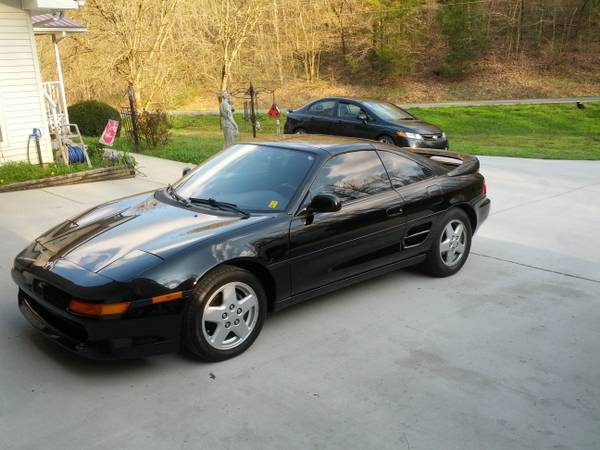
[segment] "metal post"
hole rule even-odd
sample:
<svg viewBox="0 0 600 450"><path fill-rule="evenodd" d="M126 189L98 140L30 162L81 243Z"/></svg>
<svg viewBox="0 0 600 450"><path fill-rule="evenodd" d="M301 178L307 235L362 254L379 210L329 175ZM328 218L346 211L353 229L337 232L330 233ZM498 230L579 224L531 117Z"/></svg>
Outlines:
<svg viewBox="0 0 600 450"><path fill-rule="evenodd" d="M59 92L61 100L62 108L61 107L64 117L64 124L70 124L69 120L67 104L65 91L64 86L64 79L63 77L61 61L58 43L60 39L57 39L56 34L52 34L52 40L54 51L55 60L58 79L59 85Z"/></svg>
<svg viewBox="0 0 600 450"><path fill-rule="evenodd" d="M128 87L128 93L130 108L132 127L134 146L135 150L139 152L139 135L136 110L134 88L133 83L129 82Z"/></svg>
<svg viewBox="0 0 600 450"><path fill-rule="evenodd" d="M251 106L251 118L253 133L253 137L256 138L256 122L255 101L255 96L256 92L251 81L250 86L248 92L250 96Z"/></svg>

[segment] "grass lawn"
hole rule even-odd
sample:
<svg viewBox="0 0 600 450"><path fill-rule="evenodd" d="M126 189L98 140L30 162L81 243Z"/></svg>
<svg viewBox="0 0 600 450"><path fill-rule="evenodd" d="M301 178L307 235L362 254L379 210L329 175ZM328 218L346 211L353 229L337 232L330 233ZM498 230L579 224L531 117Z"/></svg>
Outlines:
<svg viewBox="0 0 600 450"><path fill-rule="evenodd" d="M588 103L585 110L578 110L574 104L540 105L520 105L465 107L415 108L410 111L417 117L437 125L447 133L452 150L481 155L506 156L551 159L581 159L600 160L600 103ZM142 144L141 153L149 155L197 164L222 149L223 139L217 115L202 115L198 116L172 116L172 139L168 144L152 151ZM261 120L263 131L259 132L258 139L274 139L275 122L262 115ZM250 124L242 119L241 113L235 115L241 131L240 140L252 140ZM132 144L128 138L119 138L114 148L132 151ZM285 120L285 114L280 120L282 130Z"/></svg>
<svg viewBox="0 0 600 450"><path fill-rule="evenodd" d="M84 171L89 169L88 165L79 163L70 165L52 163L45 167L40 166L36 164L30 164L26 162L10 162L0 166L0 186L12 183L24 181L34 180L79 172ZM114 164L109 161L105 161L100 158L94 158L90 157L92 164L92 168L108 167Z"/></svg>
<svg viewBox="0 0 600 450"><path fill-rule="evenodd" d="M478 155L506 156L548 159L581 159L600 160L600 102L586 104L586 109L580 110L573 104L484 106L478 107L416 108L410 111L416 116L443 129L449 137L451 149Z"/></svg>

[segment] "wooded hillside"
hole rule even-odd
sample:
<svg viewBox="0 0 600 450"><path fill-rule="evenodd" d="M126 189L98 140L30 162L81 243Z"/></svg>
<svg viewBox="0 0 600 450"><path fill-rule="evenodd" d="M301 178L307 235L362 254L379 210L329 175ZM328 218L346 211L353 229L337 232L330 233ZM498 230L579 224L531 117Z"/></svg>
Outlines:
<svg viewBox="0 0 600 450"><path fill-rule="evenodd" d="M188 108L215 105L218 91L244 86L252 79L255 84L278 89L278 100L285 105L297 105L309 98L327 94L369 95L398 101L435 100L459 98L502 98L553 95L591 95L600 93L600 0L88 0L82 10L72 17L88 26L87 34L66 39L61 43L68 94L72 102L83 99L101 99L117 105L124 104L127 82L131 81L137 89L139 106L143 108ZM46 79L54 79L52 56L45 38L38 38Z"/></svg>

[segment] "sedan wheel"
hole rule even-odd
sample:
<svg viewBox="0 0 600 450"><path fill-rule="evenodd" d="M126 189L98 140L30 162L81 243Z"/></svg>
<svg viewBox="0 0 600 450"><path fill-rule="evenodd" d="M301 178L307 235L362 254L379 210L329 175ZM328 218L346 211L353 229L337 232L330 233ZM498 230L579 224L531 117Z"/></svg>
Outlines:
<svg viewBox="0 0 600 450"><path fill-rule="evenodd" d="M432 275L440 277L444 277L452 275L460 270L467 260L470 249L472 234L471 223L466 213L462 209L454 208L446 212L439 222L439 226L434 229L438 230L433 234L433 241L423 264L425 271Z"/></svg>
<svg viewBox="0 0 600 450"><path fill-rule="evenodd" d="M259 307L255 291L247 284L240 282L232 282L226 284L217 290L206 303L204 307L202 329L205 338L212 347L219 350L228 350L239 346L249 337L258 321Z"/></svg>
<svg viewBox="0 0 600 450"><path fill-rule="evenodd" d="M267 300L262 284L251 272L237 267L224 265L217 268L207 274L198 282L192 298L188 302L185 307L183 329L183 342L186 348L202 359L209 361L219 361L239 355L250 347L260 332L266 316Z"/></svg>
<svg viewBox="0 0 600 450"><path fill-rule="evenodd" d="M305 129L301 128L297 128L295 131L295 134L307 134L307 131Z"/></svg>
<svg viewBox="0 0 600 450"><path fill-rule="evenodd" d="M390 136L385 135L378 137L378 141L386 144L395 145L395 144L393 140Z"/></svg>

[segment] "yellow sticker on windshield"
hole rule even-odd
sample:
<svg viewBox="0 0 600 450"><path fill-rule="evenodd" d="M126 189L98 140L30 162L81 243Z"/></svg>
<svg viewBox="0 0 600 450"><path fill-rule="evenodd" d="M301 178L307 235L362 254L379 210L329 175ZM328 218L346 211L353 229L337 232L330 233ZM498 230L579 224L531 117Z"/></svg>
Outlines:
<svg viewBox="0 0 600 450"><path fill-rule="evenodd" d="M278 204L278 201L276 200L271 200L269 204L268 205L269 208L273 209L277 208Z"/></svg>

